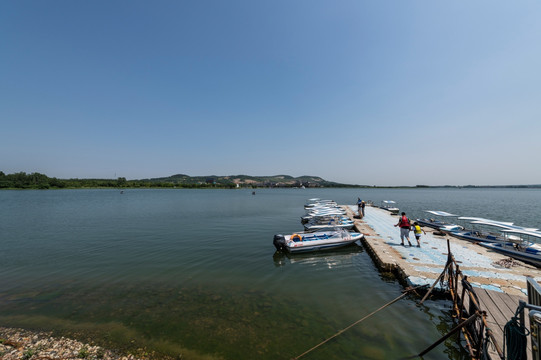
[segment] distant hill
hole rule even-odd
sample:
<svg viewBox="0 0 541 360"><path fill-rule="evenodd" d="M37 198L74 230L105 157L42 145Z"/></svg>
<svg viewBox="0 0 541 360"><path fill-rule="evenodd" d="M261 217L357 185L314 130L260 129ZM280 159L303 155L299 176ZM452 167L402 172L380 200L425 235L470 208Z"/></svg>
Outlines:
<svg viewBox="0 0 541 360"><path fill-rule="evenodd" d="M24 172L9 174L0 171L0 189L51 189L74 188L226 188L249 187L304 187L308 188L325 187L356 188L530 188L541 189L541 184L523 185L516 185L476 186L472 185L458 186L447 185L439 186L418 185L414 186L375 186L345 184L327 181L317 176L307 176L294 177L287 175L261 176L236 175L224 176L211 175L207 176L190 176L183 174L178 174L166 177L134 180L128 180L122 176L116 179L80 179L76 178L66 179L51 178L46 175L38 173L32 173L28 174Z"/></svg>
<svg viewBox="0 0 541 360"><path fill-rule="evenodd" d="M226 188L249 187L338 187L356 187L358 186L326 181L320 177L312 176L293 177L288 175L260 176L237 175L231 176L218 176L214 175L204 176L190 176L183 174L178 174L167 177L135 180L128 180L122 176L116 179L63 179L51 178L44 174L36 173L27 174L23 172L11 174L6 174L0 171L0 189L52 189L73 188Z"/></svg>
<svg viewBox="0 0 541 360"><path fill-rule="evenodd" d="M342 184L325 180L320 177L307 175L298 177L294 177L287 175L259 176L239 175L220 176L216 175L200 176L190 176L183 174L178 174L167 177L154 178L139 180L140 181L154 183L169 183L177 185L198 185L209 184L228 187L244 187L248 186L255 187L342 187L355 187L358 185Z"/></svg>

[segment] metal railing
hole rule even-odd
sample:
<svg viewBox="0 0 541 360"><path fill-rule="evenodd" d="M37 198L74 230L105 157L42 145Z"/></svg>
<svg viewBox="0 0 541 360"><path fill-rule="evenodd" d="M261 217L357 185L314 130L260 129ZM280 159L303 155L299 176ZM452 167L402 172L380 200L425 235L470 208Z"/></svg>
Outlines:
<svg viewBox="0 0 541 360"><path fill-rule="evenodd" d="M531 277L526 276L527 283L527 287L528 303L532 305L539 306L541 306L541 286Z"/></svg>
<svg viewBox="0 0 541 360"><path fill-rule="evenodd" d="M468 279L461 271L450 250L450 245L448 240L448 259L443 271L419 303L423 303L439 281L448 290L453 302L453 317L457 324L452 330L418 355L423 356L453 334L461 330L471 359L476 360L489 358L488 349L490 344L501 360L507 359L504 353L487 324L485 311L481 308L479 299ZM526 277L527 285L528 303L522 300L519 301L519 307L517 314L521 329L525 329L525 309L529 310L530 329L529 334L532 347L532 360L541 360L541 287L532 277ZM521 341L519 346L521 355L520 357L525 359L526 349L526 341ZM518 360L513 356L508 354L508 360ZM527 337L529 333L525 332L522 336Z"/></svg>
<svg viewBox="0 0 541 360"><path fill-rule="evenodd" d="M530 338L532 350L532 360L541 360L541 286L531 277L526 276L527 284L527 288L528 304L520 300L520 306L524 309L529 309L530 334ZM525 327L524 317L525 319L524 311L522 309L520 319L521 325Z"/></svg>
<svg viewBox="0 0 541 360"><path fill-rule="evenodd" d="M423 298L421 304L425 300L438 282L447 287L453 302L453 317L457 325L447 334L420 354L420 356L425 354L448 337L460 330L464 338L471 359L476 360L486 358L488 346L490 342L500 358L504 359L503 353L491 330L487 325L486 316L486 312L480 306L479 299L467 278L461 271L450 250L449 239L448 242L448 259L443 271Z"/></svg>

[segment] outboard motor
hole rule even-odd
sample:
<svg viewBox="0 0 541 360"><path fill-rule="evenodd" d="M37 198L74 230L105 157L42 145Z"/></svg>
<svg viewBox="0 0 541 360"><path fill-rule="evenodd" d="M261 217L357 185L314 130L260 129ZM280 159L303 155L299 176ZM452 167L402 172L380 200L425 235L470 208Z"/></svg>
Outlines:
<svg viewBox="0 0 541 360"><path fill-rule="evenodd" d="M286 241L284 236L280 234L275 234L274 237L273 243L277 250L280 251L285 251L286 249Z"/></svg>

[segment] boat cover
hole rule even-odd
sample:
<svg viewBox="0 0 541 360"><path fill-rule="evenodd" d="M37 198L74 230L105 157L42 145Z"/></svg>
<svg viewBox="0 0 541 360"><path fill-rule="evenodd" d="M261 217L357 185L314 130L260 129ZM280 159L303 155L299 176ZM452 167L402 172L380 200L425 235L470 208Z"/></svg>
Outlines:
<svg viewBox="0 0 541 360"><path fill-rule="evenodd" d="M455 217L459 215L457 215L451 214L447 212L443 211L437 211L429 210L425 212L427 212L438 216L449 217Z"/></svg>

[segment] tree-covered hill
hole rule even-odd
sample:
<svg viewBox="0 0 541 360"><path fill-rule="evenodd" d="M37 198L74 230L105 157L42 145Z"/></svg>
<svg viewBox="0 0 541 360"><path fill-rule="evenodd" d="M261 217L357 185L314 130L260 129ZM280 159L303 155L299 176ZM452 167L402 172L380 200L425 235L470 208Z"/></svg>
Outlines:
<svg viewBox="0 0 541 360"><path fill-rule="evenodd" d="M0 171L0 189L38 189L85 188L183 188L226 188L249 187L255 188L262 187L357 187L353 185L343 184L327 181L317 176L306 176L294 177L287 175L263 176L234 175L230 176L218 176L214 175L204 176L190 176L183 174L178 174L167 177L131 180L121 177L114 179L65 179L51 178L44 174L36 173L27 174L22 172L7 175Z"/></svg>
<svg viewBox="0 0 541 360"><path fill-rule="evenodd" d="M28 174L24 172L9 174L0 171L0 189L52 189L75 188L246 188L279 187L283 188L292 187L338 187L342 188L349 187L355 188L360 187L380 187L375 186L343 184L324 180L320 177L307 175L298 177L294 177L287 175L261 176L238 175L222 176L211 175L207 176L190 176L183 174L179 174L166 177L131 180L121 177L114 179L60 179L35 172ZM408 186L395 186L394 188L500 188L541 188L541 183L531 185L507 185L475 186L471 185L459 186L430 186L426 185Z"/></svg>

